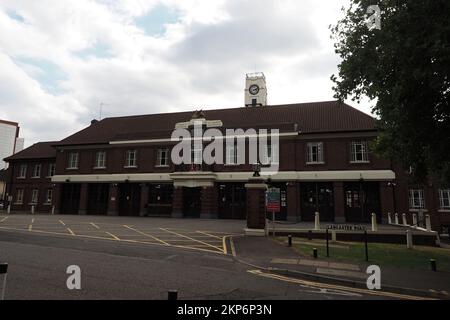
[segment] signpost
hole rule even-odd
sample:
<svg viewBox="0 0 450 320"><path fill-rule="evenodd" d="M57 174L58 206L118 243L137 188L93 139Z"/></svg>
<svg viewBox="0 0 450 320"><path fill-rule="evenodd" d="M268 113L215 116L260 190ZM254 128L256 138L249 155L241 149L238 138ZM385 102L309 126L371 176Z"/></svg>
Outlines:
<svg viewBox="0 0 450 320"><path fill-rule="evenodd" d="M269 188L267 192L267 196L266 207L267 212L271 212L272 213L272 217L273 235L275 238L275 213L280 212L281 207L280 200L280 189L278 188Z"/></svg>

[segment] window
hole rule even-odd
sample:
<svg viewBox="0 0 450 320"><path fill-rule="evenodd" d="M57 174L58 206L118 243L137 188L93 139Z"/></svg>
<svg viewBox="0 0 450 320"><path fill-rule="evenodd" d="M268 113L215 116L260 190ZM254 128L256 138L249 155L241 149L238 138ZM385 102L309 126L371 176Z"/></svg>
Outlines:
<svg viewBox="0 0 450 320"><path fill-rule="evenodd" d="M55 175L55 171L56 167L55 163L50 163L49 166L48 173L48 177L51 177Z"/></svg>
<svg viewBox="0 0 450 320"><path fill-rule="evenodd" d="M53 190L51 189L47 189L46 198L45 203L47 204L51 204L52 202L53 194Z"/></svg>
<svg viewBox="0 0 450 320"><path fill-rule="evenodd" d="M238 149L236 144L231 144L233 145L227 145L226 148L226 164L229 165L236 165L238 161L237 162L238 154L237 149Z"/></svg>
<svg viewBox="0 0 450 320"><path fill-rule="evenodd" d="M36 164L34 167L33 171L32 178L39 178L41 174L41 164Z"/></svg>
<svg viewBox="0 0 450 320"><path fill-rule="evenodd" d="M39 190L37 189L33 189L32 192L31 203L33 204L37 204L38 202Z"/></svg>
<svg viewBox="0 0 450 320"><path fill-rule="evenodd" d="M163 149L158 149L157 154L157 165L160 166L168 166L169 164L169 150L166 148L161 148Z"/></svg>
<svg viewBox="0 0 450 320"><path fill-rule="evenodd" d="M16 202L17 204L21 204L23 203L24 191L23 189L17 189L16 194Z"/></svg>
<svg viewBox="0 0 450 320"><path fill-rule="evenodd" d="M135 150L128 150L126 153L126 163L125 167L137 167L137 151Z"/></svg>
<svg viewBox="0 0 450 320"><path fill-rule="evenodd" d="M104 151L97 151L95 157L95 168L105 168L106 166L106 152Z"/></svg>
<svg viewBox="0 0 450 320"><path fill-rule="evenodd" d="M368 146L367 141L354 141L352 142L351 143L351 162L356 163L362 163L369 162L369 157Z"/></svg>
<svg viewBox="0 0 450 320"><path fill-rule="evenodd" d="M423 209L425 208L424 193L423 189L410 189L409 192L410 209Z"/></svg>
<svg viewBox="0 0 450 320"><path fill-rule="evenodd" d="M443 209L450 209L450 189L440 189L439 192L440 204L440 208Z"/></svg>
<svg viewBox="0 0 450 320"><path fill-rule="evenodd" d="M323 143L321 142L312 142L307 144L307 163L322 163L324 162L323 153Z"/></svg>
<svg viewBox="0 0 450 320"><path fill-rule="evenodd" d="M25 164L21 164L23 165L20 165L18 178L26 178L27 169L27 165Z"/></svg>
<svg viewBox="0 0 450 320"><path fill-rule="evenodd" d="M78 169L78 153L76 152L70 152L68 156L68 164L67 169Z"/></svg>

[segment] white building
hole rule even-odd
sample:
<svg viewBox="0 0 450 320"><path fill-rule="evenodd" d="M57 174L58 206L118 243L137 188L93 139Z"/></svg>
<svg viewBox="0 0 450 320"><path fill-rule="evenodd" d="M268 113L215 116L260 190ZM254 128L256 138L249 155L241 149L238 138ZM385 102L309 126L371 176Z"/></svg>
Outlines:
<svg viewBox="0 0 450 320"><path fill-rule="evenodd" d="M23 138L19 138L19 127L18 123L9 121L1 120L0 118L0 170L6 168L7 164L3 160L3 159L12 155L22 150L24 145L24 141Z"/></svg>

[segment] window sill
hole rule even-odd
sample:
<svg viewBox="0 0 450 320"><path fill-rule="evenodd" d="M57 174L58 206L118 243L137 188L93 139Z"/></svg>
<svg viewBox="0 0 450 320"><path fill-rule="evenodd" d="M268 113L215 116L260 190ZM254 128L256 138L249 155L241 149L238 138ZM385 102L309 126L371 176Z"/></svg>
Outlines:
<svg viewBox="0 0 450 320"><path fill-rule="evenodd" d="M27 178L25 177L17 177L16 179L24 180Z"/></svg>
<svg viewBox="0 0 450 320"><path fill-rule="evenodd" d="M39 176L35 176L37 177L31 177L31 179L40 179L42 177Z"/></svg>
<svg viewBox="0 0 450 320"><path fill-rule="evenodd" d="M171 166L167 165L156 165L155 168L168 168Z"/></svg>
<svg viewBox="0 0 450 320"><path fill-rule="evenodd" d="M350 164L368 164L371 162L369 161L350 161Z"/></svg>
<svg viewBox="0 0 450 320"><path fill-rule="evenodd" d="M42 205L46 206L50 206L53 204L51 203L45 203Z"/></svg>
<svg viewBox="0 0 450 320"><path fill-rule="evenodd" d="M306 162L306 165L323 165L326 163L324 162Z"/></svg>
<svg viewBox="0 0 450 320"><path fill-rule="evenodd" d="M439 209L438 212L446 213L450 213L450 208L448 209Z"/></svg>
<svg viewBox="0 0 450 320"><path fill-rule="evenodd" d="M412 212L420 212L418 211L428 212L428 210L426 209L411 209L410 207L409 211Z"/></svg>
<svg viewBox="0 0 450 320"><path fill-rule="evenodd" d="M14 203L12 204L14 205L23 205L23 202L16 202Z"/></svg>
<svg viewBox="0 0 450 320"><path fill-rule="evenodd" d="M105 167L94 167L93 170L104 170L107 168Z"/></svg>
<svg viewBox="0 0 450 320"><path fill-rule="evenodd" d="M66 168L66 170L76 170L80 169L77 167L75 168Z"/></svg>
<svg viewBox="0 0 450 320"><path fill-rule="evenodd" d="M125 169L134 169L138 168L138 166L124 166Z"/></svg>

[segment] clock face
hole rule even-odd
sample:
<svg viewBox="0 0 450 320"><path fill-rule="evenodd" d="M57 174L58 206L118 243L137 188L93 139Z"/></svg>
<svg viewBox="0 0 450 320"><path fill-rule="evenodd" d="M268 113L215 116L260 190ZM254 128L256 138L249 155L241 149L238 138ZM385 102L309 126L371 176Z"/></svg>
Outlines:
<svg viewBox="0 0 450 320"><path fill-rule="evenodd" d="M250 94L254 95L258 94L260 89L258 85L251 85L249 88L249 90Z"/></svg>

